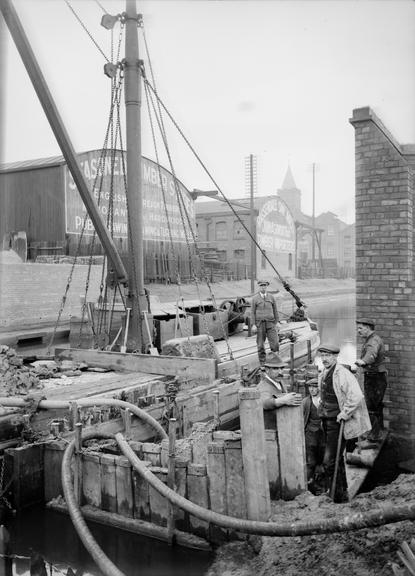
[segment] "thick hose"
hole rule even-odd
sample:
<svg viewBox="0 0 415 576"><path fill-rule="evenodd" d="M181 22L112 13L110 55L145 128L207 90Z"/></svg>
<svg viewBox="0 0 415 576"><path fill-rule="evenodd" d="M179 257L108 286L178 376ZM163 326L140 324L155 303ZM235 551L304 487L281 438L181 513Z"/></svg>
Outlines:
<svg viewBox="0 0 415 576"><path fill-rule="evenodd" d="M193 515L201 519L225 528L230 528L242 532L267 536L296 536L340 532L378 526L401 521L415 519L415 500L400 506L387 505L380 509L367 512L347 515L340 519L332 518L320 521L281 523L247 520L228 516L203 508L181 496L169 488L152 473L139 459L129 446L122 434L116 433L115 438L122 452L128 459L136 471L158 492L172 503Z"/></svg>
<svg viewBox="0 0 415 576"><path fill-rule="evenodd" d="M94 397L93 399L89 398L76 399L75 403L80 407L109 406L113 406L127 409L144 422L153 428L159 435L162 439L169 438L161 425L149 414L144 410L139 408L133 404L118 399L102 398L98 398ZM67 401L57 400L39 400L38 409L69 409L72 403ZM28 405L24 398L18 397L0 397L0 406L17 407L25 407Z"/></svg>
<svg viewBox="0 0 415 576"><path fill-rule="evenodd" d="M72 484L71 461L74 452L75 444L75 440L72 440L65 450L62 462L62 483L64 495L68 508L69 513L76 531L83 544L105 576L125 576L104 553L93 537L83 517L79 506L76 500ZM82 440L86 440L98 437L103 438L113 438L114 436L110 434L93 432L83 435Z"/></svg>

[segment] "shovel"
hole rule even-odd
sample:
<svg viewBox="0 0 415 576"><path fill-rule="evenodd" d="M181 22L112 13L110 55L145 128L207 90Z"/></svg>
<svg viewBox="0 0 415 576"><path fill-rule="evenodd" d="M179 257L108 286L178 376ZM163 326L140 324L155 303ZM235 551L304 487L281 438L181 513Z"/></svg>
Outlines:
<svg viewBox="0 0 415 576"><path fill-rule="evenodd" d="M129 327L130 318L131 308L127 308L126 311L126 318L125 331L123 345L121 345L120 350L122 353L126 353L127 349L127 342Z"/></svg>
<svg viewBox="0 0 415 576"><path fill-rule="evenodd" d="M143 312L146 328L149 340L149 351L150 355L159 355L159 353L156 347L154 346L153 345L151 333L148 321L147 312Z"/></svg>
<svg viewBox="0 0 415 576"><path fill-rule="evenodd" d="M336 455L335 463L335 467L330 490L330 498L334 500L334 497L336 486L338 471L341 454L341 447L343 436L344 427L345 421L341 419L340 425L338 439Z"/></svg>

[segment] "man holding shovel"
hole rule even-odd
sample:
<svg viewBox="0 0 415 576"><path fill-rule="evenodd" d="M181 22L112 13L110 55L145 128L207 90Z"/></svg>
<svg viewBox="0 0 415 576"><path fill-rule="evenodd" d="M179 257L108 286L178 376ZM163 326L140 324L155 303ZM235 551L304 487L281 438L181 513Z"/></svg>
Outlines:
<svg viewBox="0 0 415 576"><path fill-rule="evenodd" d="M324 367L320 383L321 397L319 412L322 422L325 445L323 464L326 488L335 502L344 502L348 500L344 455L346 440L360 436L371 429L370 420L363 394L356 378L347 368L336 362L340 351L339 347L331 343L321 344L318 350Z"/></svg>

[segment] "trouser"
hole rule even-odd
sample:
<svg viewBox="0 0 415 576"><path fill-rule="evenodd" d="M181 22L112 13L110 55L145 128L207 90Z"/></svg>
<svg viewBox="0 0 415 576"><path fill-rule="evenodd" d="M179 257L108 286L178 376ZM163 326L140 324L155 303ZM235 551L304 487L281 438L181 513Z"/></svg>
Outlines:
<svg viewBox="0 0 415 576"><path fill-rule="evenodd" d="M339 435L340 429L340 425L335 418L323 418L322 423L324 435L325 447L323 460L323 464L325 476L326 490L330 491L334 475L337 449ZM344 459L344 452L346 441L342 436L335 491L333 501L339 503L348 501L347 483Z"/></svg>
<svg viewBox="0 0 415 576"><path fill-rule="evenodd" d="M371 423L372 429L368 436L369 439L376 439L378 438L383 427L383 400L387 385L387 379L386 372L379 373L364 373L364 394Z"/></svg>
<svg viewBox="0 0 415 576"><path fill-rule="evenodd" d="M323 430L321 429L311 432L306 429L305 434L306 463L307 471L307 479L309 484L316 480L316 475L317 467L322 465L324 453L324 445Z"/></svg>
<svg viewBox="0 0 415 576"><path fill-rule="evenodd" d="M270 346L270 348L273 352L277 352L279 349L279 339L278 332L275 325L275 322L271 321L267 321L263 320L258 322L257 327L257 334L256 338L258 354L259 361L262 366L265 362L266 354L264 345L267 338Z"/></svg>

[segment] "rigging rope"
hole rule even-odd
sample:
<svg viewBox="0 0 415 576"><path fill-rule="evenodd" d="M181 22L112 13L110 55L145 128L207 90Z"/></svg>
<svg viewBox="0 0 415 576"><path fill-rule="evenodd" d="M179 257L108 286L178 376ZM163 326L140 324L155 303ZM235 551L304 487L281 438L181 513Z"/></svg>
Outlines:
<svg viewBox="0 0 415 576"><path fill-rule="evenodd" d="M87 28L68 0L64 0L68 7L71 11L81 26L87 34L94 44L98 50L108 63L110 62L110 61Z"/></svg>
<svg viewBox="0 0 415 576"><path fill-rule="evenodd" d="M156 91L150 83L147 78L143 78L144 83L148 84L149 88L155 96L173 124L176 128L191 151L213 183L230 209L241 224L247 233L252 242L253 242L264 258L270 265L278 277L286 291L288 291L294 298L298 307L305 307L305 304L291 288L287 281L283 278L260 245L259 245L249 229L240 217L217 183L214 178L181 129L164 103L159 97Z"/></svg>

